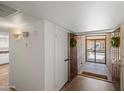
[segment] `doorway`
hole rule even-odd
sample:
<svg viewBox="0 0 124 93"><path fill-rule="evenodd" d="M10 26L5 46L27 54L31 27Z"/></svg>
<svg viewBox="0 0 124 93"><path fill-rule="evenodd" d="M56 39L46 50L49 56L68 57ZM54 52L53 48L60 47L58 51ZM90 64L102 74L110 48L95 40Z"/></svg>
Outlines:
<svg viewBox="0 0 124 93"><path fill-rule="evenodd" d="M9 79L9 32L4 29L0 28L0 87L4 87L8 85Z"/></svg>
<svg viewBox="0 0 124 93"><path fill-rule="evenodd" d="M105 64L106 62L106 36L105 35L103 36L87 36L86 39L86 62L99 63Z"/></svg>

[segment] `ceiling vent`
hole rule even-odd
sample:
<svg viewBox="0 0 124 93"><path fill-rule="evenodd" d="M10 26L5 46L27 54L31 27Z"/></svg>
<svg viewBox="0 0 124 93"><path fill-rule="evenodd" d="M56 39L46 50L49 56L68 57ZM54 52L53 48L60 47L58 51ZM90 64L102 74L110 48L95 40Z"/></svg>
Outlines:
<svg viewBox="0 0 124 93"><path fill-rule="evenodd" d="M19 11L6 5L0 3L0 17L5 17L9 16L18 12Z"/></svg>

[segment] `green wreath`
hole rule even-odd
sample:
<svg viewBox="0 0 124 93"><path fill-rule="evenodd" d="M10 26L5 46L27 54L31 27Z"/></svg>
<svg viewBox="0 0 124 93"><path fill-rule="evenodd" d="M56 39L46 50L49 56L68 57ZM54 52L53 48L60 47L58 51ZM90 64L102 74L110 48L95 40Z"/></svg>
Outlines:
<svg viewBox="0 0 124 93"><path fill-rule="evenodd" d="M114 49L115 48L119 47L119 37L112 36L114 37L111 38L111 45Z"/></svg>
<svg viewBox="0 0 124 93"><path fill-rule="evenodd" d="M77 43L76 39L72 38L70 40L70 46L72 47L76 47Z"/></svg>

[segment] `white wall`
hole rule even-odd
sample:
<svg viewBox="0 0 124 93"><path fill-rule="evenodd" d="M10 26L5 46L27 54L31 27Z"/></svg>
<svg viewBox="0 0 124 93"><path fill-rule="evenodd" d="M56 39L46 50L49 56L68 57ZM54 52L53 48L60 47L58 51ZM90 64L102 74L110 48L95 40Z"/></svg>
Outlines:
<svg viewBox="0 0 124 93"><path fill-rule="evenodd" d="M44 54L45 70L45 78L44 76L45 82L45 88L44 90L50 91L48 90L54 91L52 90L57 90L57 86L59 85L56 85L56 75L55 71L57 67L56 68L55 59L56 59L55 52L55 44L56 34L58 34L54 32L57 30L61 31L65 31L69 32L69 31L60 26L57 25L47 20L44 20Z"/></svg>
<svg viewBox="0 0 124 93"><path fill-rule="evenodd" d="M16 86L14 87L18 90L56 90L55 75L55 26L57 25L47 20L42 20L23 14L21 14L14 17L12 18L16 20L17 22L16 18L19 18L20 20L21 25L19 27L10 29L10 69L9 82L10 86ZM29 37L27 38L23 38L23 37L18 40L16 40L13 36L13 32L18 30L23 32L28 31L29 33ZM59 27L63 29L65 28L58 26ZM68 32L70 31L66 30L64 31L68 31Z"/></svg>
<svg viewBox="0 0 124 93"><path fill-rule="evenodd" d="M44 21L44 51L45 55L44 53L45 60L44 58L45 66L45 90L55 90L55 61L54 57L56 57L54 55L55 51L54 46L55 48L55 43L54 45L55 40L54 35L55 37L54 29L55 31L54 26L54 24L49 21L45 20Z"/></svg>
<svg viewBox="0 0 124 93"><path fill-rule="evenodd" d="M26 25L21 27L22 28L11 29L10 36L10 72L9 70L10 74L9 79L10 86L15 86L17 90L44 90L44 71L43 48L43 25L42 21L40 22L36 22L29 24ZM27 38L21 38L20 40L16 40L12 35L12 32L16 30L19 30L29 32L29 37Z"/></svg>

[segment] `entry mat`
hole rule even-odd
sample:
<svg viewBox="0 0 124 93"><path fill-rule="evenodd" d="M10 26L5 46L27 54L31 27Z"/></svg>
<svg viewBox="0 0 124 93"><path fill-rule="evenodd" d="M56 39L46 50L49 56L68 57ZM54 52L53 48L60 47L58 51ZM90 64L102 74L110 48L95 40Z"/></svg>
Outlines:
<svg viewBox="0 0 124 93"><path fill-rule="evenodd" d="M94 73L83 71L81 75L80 73L80 75L89 77L97 79L106 80L108 79L106 75L103 75Z"/></svg>

